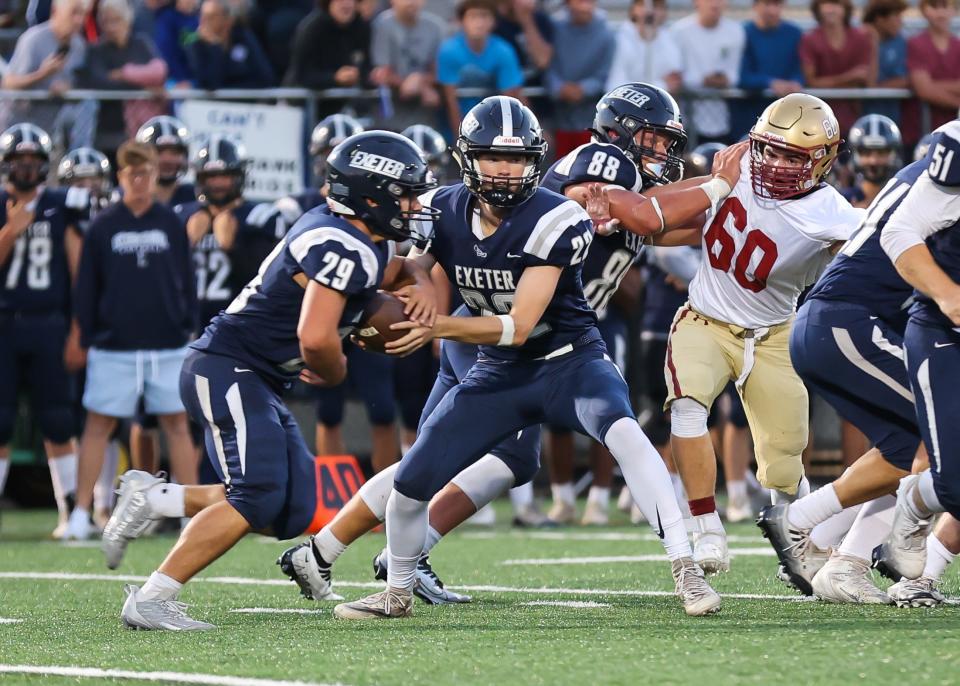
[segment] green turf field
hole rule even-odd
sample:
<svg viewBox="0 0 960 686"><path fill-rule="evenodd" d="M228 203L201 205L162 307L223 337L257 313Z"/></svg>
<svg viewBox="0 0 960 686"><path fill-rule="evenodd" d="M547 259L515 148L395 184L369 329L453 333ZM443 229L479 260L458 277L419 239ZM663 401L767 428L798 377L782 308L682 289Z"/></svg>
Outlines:
<svg viewBox="0 0 960 686"><path fill-rule="evenodd" d="M654 560L551 563L560 558L655 556L663 551L645 527L575 528L529 532L506 528L464 530L439 545L431 559L448 585L474 593L473 605L432 608L417 604L415 618L407 621L347 623L331 618L331 604L305 602L273 563L285 545L251 536L186 588L181 597L195 617L220 625L216 632L187 634L128 632L119 624L123 576L144 577L154 569L175 539L163 536L135 542L119 571L107 572L97 547L68 547L42 540L55 524L49 512L4 513L0 531L0 684L137 683L124 680L2 673L5 665L57 666L190 674L190 678L165 675L188 683L431 684L824 684L957 684L960 680L960 606L926 610L844 607L792 600L793 594L772 577L776 565L754 525L731 526L732 548L746 551L714 585L727 596L719 616L687 619L673 596L637 593L673 590L667 563ZM383 544L382 533L362 538L334 568L340 591L351 600L369 592L370 560ZM237 613L248 608L319 610L311 614ZM960 575L953 569L944 588L950 595L960 593ZM41 578L43 574L71 574L76 578ZM241 677L237 681L209 679L211 675ZM769 598L735 598L735 594L758 594ZM581 602L577 607L538 603Z"/></svg>

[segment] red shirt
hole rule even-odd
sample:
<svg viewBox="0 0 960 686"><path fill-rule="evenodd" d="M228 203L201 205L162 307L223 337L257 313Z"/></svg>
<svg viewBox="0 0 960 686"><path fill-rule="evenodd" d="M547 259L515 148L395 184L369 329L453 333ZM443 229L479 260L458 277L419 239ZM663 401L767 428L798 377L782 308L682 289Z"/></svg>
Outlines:
<svg viewBox="0 0 960 686"><path fill-rule="evenodd" d="M960 39L951 34L946 52L940 52L933 42L927 30L907 40L907 66L910 73L921 70L926 71L933 80L960 80ZM911 144L917 142L922 134L921 110L918 99L906 100L903 107L903 131L905 140ZM957 114L954 109L930 105L930 131L956 118Z"/></svg>
<svg viewBox="0 0 960 686"><path fill-rule="evenodd" d="M873 43L866 32L858 28L848 27L844 44L838 51L827 40L821 28L817 27L802 36L799 48L801 62L812 69L817 77L840 75L860 65L868 65L874 53ZM846 133L860 114L862 108L859 100L830 100L830 104L838 120L842 136Z"/></svg>

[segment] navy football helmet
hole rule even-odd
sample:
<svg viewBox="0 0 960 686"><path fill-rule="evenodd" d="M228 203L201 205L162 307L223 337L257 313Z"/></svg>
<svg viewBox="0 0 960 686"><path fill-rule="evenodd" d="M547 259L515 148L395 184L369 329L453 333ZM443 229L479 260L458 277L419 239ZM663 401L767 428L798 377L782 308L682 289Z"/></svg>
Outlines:
<svg viewBox="0 0 960 686"><path fill-rule="evenodd" d="M177 118L166 115L160 115L147 120L139 129L135 137L135 141L156 147L158 153L168 150L178 153L178 160L172 164L161 159L158 165L158 181L161 185L168 186L174 184L187 172L188 166L190 135L186 126Z"/></svg>
<svg viewBox="0 0 960 686"><path fill-rule="evenodd" d="M371 231L386 238L399 241L412 240L421 244L431 238L434 223L439 215L439 210L427 207L416 210L403 210L401 200L406 197L417 196L437 186L421 150L410 140L398 134L385 131L368 131L351 136L334 148L327 159L328 205L335 213L356 218L364 222Z"/></svg>
<svg viewBox="0 0 960 686"><path fill-rule="evenodd" d="M665 90L647 83L631 82L617 87L605 94L596 105L596 113L591 131L600 140L620 147L637 165L641 174L648 183L663 184L680 180L683 175L683 155L687 140L678 105L672 96Z"/></svg>
<svg viewBox="0 0 960 686"><path fill-rule="evenodd" d="M538 188L547 146L538 120L532 111L515 98L497 95L486 98L472 108L463 119L458 137L452 153L461 170L462 180L471 193L490 205L504 208L517 206L531 197ZM524 156L528 161L522 175L517 177L485 177L480 171L477 156L490 153Z"/></svg>
<svg viewBox="0 0 960 686"><path fill-rule="evenodd" d="M881 114L868 114L856 120L849 132L847 144L853 155L854 170L866 180L876 184L883 184L901 167L900 150L902 146L902 138L898 125L891 119Z"/></svg>
<svg viewBox="0 0 960 686"><path fill-rule="evenodd" d="M400 133L411 140L422 150L433 173L439 179L445 176L445 171L449 161L448 146L442 135L432 127L422 124L413 124Z"/></svg>
<svg viewBox="0 0 960 686"><path fill-rule="evenodd" d="M242 196L245 184L247 167L250 161L242 142L222 134L217 133L210 136L197 151L193 160L193 167L196 175L198 199L216 206L224 206ZM215 189L209 184L210 176L230 175L232 182L228 189Z"/></svg>
<svg viewBox="0 0 960 686"><path fill-rule="evenodd" d="M48 134L36 125L28 123L19 123L10 127L0 135L0 171L14 187L21 191L29 191L44 182L50 170L50 159L52 152L52 142ZM39 160L28 160L23 158L28 155L36 156Z"/></svg>
<svg viewBox="0 0 960 686"><path fill-rule="evenodd" d="M364 131L364 127L353 117L339 112L326 117L315 126L311 134L309 150L313 166L313 173L318 183L322 184L326 174L326 160L332 149L348 138Z"/></svg>
<svg viewBox="0 0 960 686"><path fill-rule="evenodd" d="M110 192L112 184L111 179L112 168L109 161L105 155L99 151L89 147L81 147L70 151L61 159L57 171L57 177L60 184L64 186L72 186L81 185L89 189L99 197L106 196Z"/></svg>
<svg viewBox="0 0 960 686"><path fill-rule="evenodd" d="M688 176L701 176L710 175L712 172L714 157L717 153L725 149L727 146L718 142L707 142L699 145L691 151L687 157L687 165L693 168L686 171L692 172Z"/></svg>

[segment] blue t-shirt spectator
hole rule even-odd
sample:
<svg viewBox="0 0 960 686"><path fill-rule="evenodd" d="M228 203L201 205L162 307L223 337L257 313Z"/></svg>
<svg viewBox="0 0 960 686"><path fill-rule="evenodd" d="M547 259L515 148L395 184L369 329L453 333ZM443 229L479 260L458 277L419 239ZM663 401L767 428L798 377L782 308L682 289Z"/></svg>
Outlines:
<svg viewBox="0 0 960 686"><path fill-rule="evenodd" d="M441 43L437 60L437 77L440 84L460 88L483 88L499 92L520 87L523 83L523 76L516 53L506 40L494 35L490 35L482 52L476 53L471 50L462 31ZM480 97L459 98L461 116L481 100Z"/></svg>
<svg viewBox="0 0 960 686"><path fill-rule="evenodd" d="M877 84L883 86L885 81L908 77L907 62L907 42L905 37L900 33L889 38L879 41L877 49L878 65ZM898 121L900 117L900 102L896 100L867 100L865 104L865 112L881 114Z"/></svg>
<svg viewBox="0 0 960 686"><path fill-rule="evenodd" d="M801 29L792 23L783 22L771 29L761 29L753 22L745 22L746 41L741 63L739 86L751 90L762 90L768 88L774 79L803 83L803 77L798 48L802 34Z"/></svg>
<svg viewBox="0 0 960 686"><path fill-rule="evenodd" d="M175 5L169 4L157 10L154 17L154 41L161 56L168 66L168 80L174 84L187 82L192 84L194 77L189 64L185 46L194 39L198 26L198 14L186 14L176 10Z"/></svg>

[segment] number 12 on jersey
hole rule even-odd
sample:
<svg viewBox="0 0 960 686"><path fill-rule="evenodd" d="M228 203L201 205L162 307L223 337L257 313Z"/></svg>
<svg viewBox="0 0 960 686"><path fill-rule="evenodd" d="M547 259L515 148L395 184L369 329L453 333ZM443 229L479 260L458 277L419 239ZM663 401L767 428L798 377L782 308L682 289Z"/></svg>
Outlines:
<svg viewBox="0 0 960 686"><path fill-rule="evenodd" d="M775 242L759 229L751 229L747 231L745 241L737 254L735 236L728 232L725 226L728 217L733 217L733 227L742 234L747 228L748 219L745 208L737 197L731 195L725 201L715 216L704 236L705 244L711 266L719 271L728 272L733 266L733 275L738 284L745 289L755 292L761 291L766 287L768 279L778 256L778 250ZM754 254L758 250L761 256L751 271L751 265L754 261Z"/></svg>

